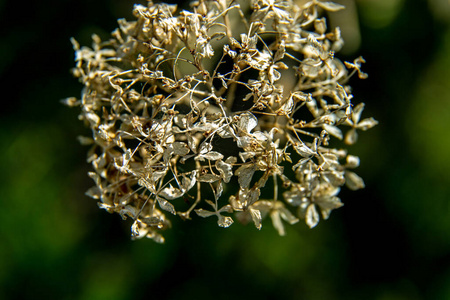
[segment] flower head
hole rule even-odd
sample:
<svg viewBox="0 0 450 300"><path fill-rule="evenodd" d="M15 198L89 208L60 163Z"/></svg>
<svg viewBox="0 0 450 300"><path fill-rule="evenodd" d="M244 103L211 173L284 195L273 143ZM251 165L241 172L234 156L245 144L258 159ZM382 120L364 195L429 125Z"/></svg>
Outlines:
<svg viewBox="0 0 450 300"><path fill-rule="evenodd" d="M94 167L90 175L96 185L86 193L99 202L99 207L133 220L132 233L133 238L147 237L163 243L162 231L170 227L169 218L177 215L186 220L195 217L216 217L219 227L227 227L233 224L233 217L251 220L259 230L268 215L280 235L286 234L282 219L291 225L303 217L310 228L316 226L320 218L327 219L331 211L343 205L337 195L345 183L351 189L363 188L364 183L360 177L347 169L359 166L359 159L336 147L341 138L348 144L356 143L356 130L366 130L377 124L373 117L359 121L364 104L353 106L348 79L355 73L365 78L361 69L362 57L351 63L343 63L335 56L336 44L342 42L338 28L327 32L325 18L319 18L318 10L335 11L343 8L335 3L316 0L299 7L290 0L252 0L249 12L236 0L200 0L192 3L191 11L179 11L175 5L161 4L136 5L134 11L135 21L119 20L119 26L106 42L94 35L92 48L82 47L73 39L76 65L72 72L84 86L80 99L67 99L65 104L81 107L80 118L92 131L92 136L79 139L85 144L89 144L88 161ZM341 127L346 125L351 127L344 137Z"/></svg>

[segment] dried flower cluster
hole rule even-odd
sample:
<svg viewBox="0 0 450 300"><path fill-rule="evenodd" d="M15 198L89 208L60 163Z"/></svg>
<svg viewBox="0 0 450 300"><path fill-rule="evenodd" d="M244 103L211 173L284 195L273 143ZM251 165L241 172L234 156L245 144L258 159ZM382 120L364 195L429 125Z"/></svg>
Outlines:
<svg viewBox="0 0 450 300"><path fill-rule="evenodd" d="M359 165L359 158L336 146L356 143L358 130L367 130L378 123L372 118L360 119L365 104L352 105L348 79L355 73L361 78L367 77L360 69L363 58L343 63L333 56L343 45L339 29L327 30L326 13L343 9L339 4L314 0L299 7L290 0L256 0L250 1L200 0L191 4L191 11L178 10L176 5L160 4L134 5L135 21L119 20L119 28L114 31L110 40L104 41L94 34L92 48L81 47L73 40L77 64L72 73L85 85L80 99L71 98L64 100L67 105L82 107L80 117L92 130L93 138L82 137L80 142L92 145L87 158L95 170L89 174L96 183L86 194L98 200L101 208L133 219L132 236L138 238L146 236L158 242L165 241L160 232L171 225L167 216L171 214L190 220L193 211L200 217L216 217L219 226L228 228L233 222L233 217L243 222L252 222L260 230L264 218L268 215L279 234L285 235L283 220L292 225L302 218L310 228L316 226L320 218L327 219L331 211L344 205L337 196L343 184L354 190L364 187L363 180L351 170Z"/></svg>

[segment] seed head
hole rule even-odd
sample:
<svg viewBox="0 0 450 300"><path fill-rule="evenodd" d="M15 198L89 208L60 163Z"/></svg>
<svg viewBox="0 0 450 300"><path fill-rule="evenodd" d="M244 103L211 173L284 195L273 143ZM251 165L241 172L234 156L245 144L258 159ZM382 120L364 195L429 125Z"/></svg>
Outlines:
<svg viewBox="0 0 450 300"><path fill-rule="evenodd" d="M169 215L177 215L186 220L194 216L215 217L220 228L233 225L234 218L242 222L253 222L261 230L263 219L269 215L278 234L285 235L283 221L294 225L301 217L311 229L322 219L327 219L332 210L344 205L337 196L341 187L346 184L352 190L364 187L363 179L347 169L359 166L359 158L338 147L357 142L357 130L367 130L378 123L372 118L360 119L364 104L353 106L348 79L356 72L361 79L368 76L361 71L362 58L343 63L333 53L343 44L339 29L327 30L326 13L342 9L339 4L314 0L300 7L291 1L267 0L240 1L222 0L200 0L192 3L190 11L180 10L174 5L162 4L134 5L134 21L118 20L119 27L106 42L94 34L92 47L82 47L73 39L77 65L72 72L84 86L80 99L69 98L64 103L81 108L80 118L92 131L92 137L79 139L85 144L91 144L87 159L94 169L89 174L96 184L86 194L99 201L99 208L133 219L132 238L148 237L158 242L164 242L161 232L170 226Z"/></svg>

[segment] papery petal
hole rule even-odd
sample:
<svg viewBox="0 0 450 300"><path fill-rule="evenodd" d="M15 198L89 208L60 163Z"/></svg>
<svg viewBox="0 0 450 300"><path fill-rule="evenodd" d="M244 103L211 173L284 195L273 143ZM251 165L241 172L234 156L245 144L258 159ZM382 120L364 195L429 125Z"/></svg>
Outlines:
<svg viewBox="0 0 450 300"><path fill-rule="evenodd" d="M378 124L378 121L371 117L372 118L367 118L363 120L357 124L357 128L362 130L364 131L369 129L373 127Z"/></svg>
<svg viewBox="0 0 450 300"><path fill-rule="evenodd" d="M336 186L340 186L344 184L345 182L344 176L344 172L336 171L332 170L325 173L323 175L325 178L331 185Z"/></svg>
<svg viewBox="0 0 450 300"><path fill-rule="evenodd" d="M217 130L217 134L221 137L225 139L234 137L234 133L230 127L231 126L227 125L222 127Z"/></svg>
<svg viewBox="0 0 450 300"><path fill-rule="evenodd" d="M282 207L278 208L279 211L282 218L290 224L292 225L298 222L300 220L297 218L283 205Z"/></svg>
<svg viewBox="0 0 450 300"><path fill-rule="evenodd" d="M109 204L98 202L97 204L100 209L105 209L107 212L112 213L114 212L114 206Z"/></svg>
<svg viewBox="0 0 450 300"><path fill-rule="evenodd" d="M134 207L130 205L126 205L126 206L119 210L119 213L123 220L127 219L126 218L126 216L128 216L134 219L137 218L138 212L138 210Z"/></svg>
<svg viewBox="0 0 450 300"><path fill-rule="evenodd" d="M220 227L225 228L226 228L232 225L234 221L233 220L231 217L227 216L225 216L219 215L218 224Z"/></svg>
<svg viewBox="0 0 450 300"><path fill-rule="evenodd" d="M88 145L92 145L94 142L94 141L91 137L79 136L77 138L80 144L84 146Z"/></svg>
<svg viewBox="0 0 450 300"><path fill-rule="evenodd" d="M358 156L350 155L348 155L346 159L346 165L344 165L348 168L355 168L359 166L360 164L360 160Z"/></svg>
<svg viewBox="0 0 450 300"><path fill-rule="evenodd" d="M187 155L190 151L188 146L186 143L180 142L174 142L173 144L174 154L177 155L183 156Z"/></svg>
<svg viewBox="0 0 450 300"><path fill-rule="evenodd" d="M160 179L167 173L167 168L166 170L160 171L153 171L150 178L151 181L154 182L158 181Z"/></svg>
<svg viewBox="0 0 450 300"><path fill-rule="evenodd" d="M221 175L221 176L225 183L228 183L233 175L232 169L232 165L224 162L222 160L218 160L217 162L216 160L216 167Z"/></svg>
<svg viewBox="0 0 450 300"><path fill-rule="evenodd" d="M284 226L281 219L280 215L278 211L275 210L270 213L270 214L274 228L277 230L280 236L284 236L286 234L285 231Z"/></svg>
<svg viewBox="0 0 450 300"><path fill-rule="evenodd" d="M164 151L163 158L164 163L167 165L172 156L173 156L174 152L173 145L171 144L170 143Z"/></svg>
<svg viewBox="0 0 450 300"><path fill-rule="evenodd" d="M248 112L246 112L239 115L238 127L242 130L247 133L249 133L257 126L258 122L256 117L252 114Z"/></svg>
<svg viewBox="0 0 450 300"><path fill-rule="evenodd" d="M310 204L307 208L306 211L305 220L307 225L311 228L315 227L318 224L319 220L319 215L316 208L314 204Z"/></svg>
<svg viewBox="0 0 450 300"><path fill-rule="evenodd" d="M351 128L346 134L344 142L349 145L352 145L356 142L358 138L358 134L355 128Z"/></svg>
<svg viewBox="0 0 450 300"><path fill-rule="evenodd" d="M94 199L100 199L102 193L100 188L97 186L95 186L88 189L85 194L86 195Z"/></svg>
<svg viewBox="0 0 450 300"><path fill-rule="evenodd" d="M251 151L247 151L245 152L241 152L240 151L239 156L243 162L246 162L247 160L252 158L255 157L256 153L256 152Z"/></svg>
<svg viewBox="0 0 450 300"><path fill-rule="evenodd" d="M317 4L319 6L324 9L328 11L332 11L333 12L341 10L345 8L345 6L332 2L322 2L318 1Z"/></svg>
<svg viewBox="0 0 450 300"><path fill-rule="evenodd" d="M283 193L283 197L284 197L287 203L293 206L299 206L304 202L306 202L303 199L303 193L302 193L299 191L287 191Z"/></svg>
<svg viewBox="0 0 450 300"><path fill-rule="evenodd" d="M360 103L354 107L352 111L352 118L353 124L355 124L359 123L360 118L363 110L364 110L365 105L364 103Z"/></svg>
<svg viewBox="0 0 450 300"><path fill-rule="evenodd" d="M213 147L212 147L211 143L206 142L202 142L199 147L199 154L203 154L202 155L207 153L211 151Z"/></svg>
<svg viewBox="0 0 450 300"><path fill-rule="evenodd" d="M138 186L139 185L146 188L150 191L154 191L154 187L149 181L144 178L139 178L138 182Z"/></svg>
<svg viewBox="0 0 450 300"><path fill-rule="evenodd" d="M281 73L275 69L273 65L269 67L268 75L270 83L273 83L281 78Z"/></svg>
<svg viewBox="0 0 450 300"><path fill-rule="evenodd" d="M280 109L281 112L287 115L289 115L291 113L294 106L294 101L292 97L290 97L286 102Z"/></svg>
<svg viewBox="0 0 450 300"><path fill-rule="evenodd" d="M159 194L159 196L161 196L165 198L166 199L171 199L169 200L175 199L181 197L184 193L184 192L177 188L176 188L169 184L169 186L163 189Z"/></svg>
<svg viewBox="0 0 450 300"><path fill-rule="evenodd" d="M206 174L199 176L198 181L201 182L212 183L217 181L220 180L220 177L216 175L212 174Z"/></svg>
<svg viewBox="0 0 450 300"><path fill-rule="evenodd" d="M256 169L256 167L252 164L245 164L247 165L243 165L237 169L235 173L238 177L238 181L241 188L248 188L251 182L254 173Z"/></svg>
<svg viewBox="0 0 450 300"><path fill-rule="evenodd" d="M365 186L363 179L355 173L350 171L346 171L345 174L346 184L348 188L352 190L356 190L364 188Z"/></svg>
<svg viewBox="0 0 450 300"><path fill-rule="evenodd" d="M292 170L295 171L298 169L302 166L306 164L311 158L309 157L301 159L300 159L297 164L296 164L292 166Z"/></svg>
<svg viewBox="0 0 450 300"><path fill-rule="evenodd" d="M159 197L156 197L157 200L159 205L161 208L162 209L171 213L175 215L176 213L176 211L174 207L171 203L164 199Z"/></svg>
<svg viewBox="0 0 450 300"><path fill-rule="evenodd" d="M304 157L309 157L315 154L315 152L313 151L307 146L303 143L296 145L294 145L294 149L295 149L297 153Z"/></svg>
<svg viewBox="0 0 450 300"><path fill-rule="evenodd" d="M96 114L92 112L86 112L84 115L85 119L89 121L91 123L92 127L98 126L100 124L101 120L101 118Z"/></svg>
<svg viewBox="0 0 450 300"><path fill-rule="evenodd" d="M215 191L215 200L217 201L219 199L223 192L223 185L222 181L219 181L217 185L217 187Z"/></svg>
<svg viewBox="0 0 450 300"><path fill-rule="evenodd" d="M165 241L164 237L160 234L153 230L149 230L145 236L150 239L151 239L160 244L163 244Z"/></svg>
<svg viewBox="0 0 450 300"><path fill-rule="evenodd" d="M341 140L343 137L342 131L337 127L332 125L324 124L323 127L329 134Z"/></svg>
<svg viewBox="0 0 450 300"><path fill-rule="evenodd" d="M208 211L201 208L200 209L196 209L195 212L196 212L198 216L205 218L205 217L209 217L213 215L217 215L216 214L215 212Z"/></svg>
<svg viewBox="0 0 450 300"><path fill-rule="evenodd" d="M326 19L324 18L320 18L322 19L316 19L314 23L314 27L317 32L317 33L321 34L325 33L327 28L326 23Z"/></svg>
<svg viewBox="0 0 450 300"><path fill-rule="evenodd" d="M260 193L260 189L258 188L252 188L249 193L248 196L247 204L245 205L249 206L256 202L258 200L259 200Z"/></svg>
<svg viewBox="0 0 450 300"><path fill-rule="evenodd" d="M183 176L181 189L185 192L189 191L195 184L197 180L196 178L197 174L197 172L195 169L191 174L189 178L185 176Z"/></svg>
<svg viewBox="0 0 450 300"><path fill-rule="evenodd" d="M311 94L307 94L303 92L299 91L293 92L291 96L294 101L299 102L308 102L312 101L312 96Z"/></svg>
<svg viewBox="0 0 450 300"><path fill-rule="evenodd" d="M317 199L316 199L315 203L319 206L322 213L322 217L326 220L329 216L332 210L343 206L344 205L338 197L332 196L334 197L324 197Z"/></svg>
<svg viewBox="0 0 450 300"><path fill-rule="evenodd" d="M144 237L147 233L147 230L140 230L138 221L137 220L132 224L131 229L131 230L133 238L140 238Z"/></svg>
<svg viewBox="0 0 450 300"><path fill-rule="evenodd" d="M262 219L261 212L259 210L251 208L249 208L249 209L251 216L256 228L259 230L262 228Z"/></svg>
<svg viewBox="0 0 450 300"><path fill-rule="evenodd" d="M229 204L228 204L224 206L217 211L220 212L225 212L232 213L233 211L233 209L231 205Z"/></svg>
<svg viewBox="0 0 450 300"><path fill-rule="evenodd" d="M221 153L214 151L210 151L210 152L200 155L200 157L210 160L214 161L215 160L219 160L223 158L224 157Z"/></svg>
<svg viewBox="0 0 450 300"><path fill-rule="evenodd" d="M320 71L321 62L319 60L315 60L310 58L306 58L302 63L301 68L302 72L305 76L313 78L317 77Z"/></svg>

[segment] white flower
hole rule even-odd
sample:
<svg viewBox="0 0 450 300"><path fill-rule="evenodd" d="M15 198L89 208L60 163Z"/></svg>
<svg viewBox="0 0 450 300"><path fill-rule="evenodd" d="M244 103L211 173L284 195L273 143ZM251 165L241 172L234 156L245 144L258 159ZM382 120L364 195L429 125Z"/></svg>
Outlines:
<svg viewBox="0 0 450 300"><path fill-rule="evenodd" d="M217 209L217 204L209 200L204 200L214 208L214 211L208 211L200 208L200 209L195 210L197 214L198 215L205 218L206 217L212 216L214 215L218 217L218 225L225 228L228 227L233 224L233 219L230 217L221 215L222 212L226 212L230 213L233 212L231 205L226 205L219 209Z"/></svg>
<svg viewBox="0 0 450 300"><path fill-rule="evenodd" d="M358 129L365 131L373 127L379 123L373 118L367 118L360 121L360 118L365 105L364 103L359 103L353 110L351 116L347 119L346 123L352 127L346 134L345 139L346 144L354 144L357 140L358 137L357 130Z"/></svg>

